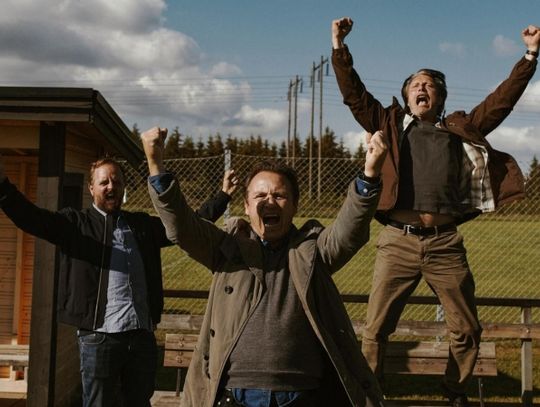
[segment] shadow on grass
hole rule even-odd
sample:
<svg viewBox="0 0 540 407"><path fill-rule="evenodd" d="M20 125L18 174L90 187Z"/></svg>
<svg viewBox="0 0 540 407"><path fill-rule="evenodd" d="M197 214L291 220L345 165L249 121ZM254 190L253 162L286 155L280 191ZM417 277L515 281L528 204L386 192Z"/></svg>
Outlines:
<svg viewBox="0 0 540 407"><path fill-rule="evenodd" d="M407 400L427 400L431 403L435 401L445 405L440 386L442 377L434 376L408 375L394 375L390 374L385 377L384 389L385 393L389 399L394 401ZM500 373L495 377L487 377L483 378L483 388L484 400L491 406L498 405L511 406L516 405L521 405L521 381L504 374ZM477 401L479 396L478 380L476 378L471 381L467 393L471 400ZM532 397L539 397L540 393L539 388L534 388Z"/></svg>

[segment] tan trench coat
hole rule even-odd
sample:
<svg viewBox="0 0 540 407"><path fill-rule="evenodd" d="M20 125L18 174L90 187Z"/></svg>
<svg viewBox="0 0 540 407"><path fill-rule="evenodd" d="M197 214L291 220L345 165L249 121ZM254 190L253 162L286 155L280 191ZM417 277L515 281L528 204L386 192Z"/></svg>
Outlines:
<svg viewBox="0 0 540 407"><path fill-rule="evenodd" d="M149 185L151 198L166 228L168 238L177 244L196 260L210 269L214 274L207 307L197 346L187 375L181 407L211 407L214 403L226 362L249 317L256 307L265 291L263 275L262 254L259 241L251 238L249 223L242 219L234 219L229 223L227 232L200 218L188 207L176 180L160 195ZM330 275L341 268L369 240L369 225L378 201L377 195L368 198L358 195L352 182L345 201L334 223L325 229L318 221L310 220L291 237L289 245L289 270L307 316L326 353L328 364L323 393L331 406L367 406L382 405L382 394L377 381L363 357L352 326L337 289Z"/></svg>

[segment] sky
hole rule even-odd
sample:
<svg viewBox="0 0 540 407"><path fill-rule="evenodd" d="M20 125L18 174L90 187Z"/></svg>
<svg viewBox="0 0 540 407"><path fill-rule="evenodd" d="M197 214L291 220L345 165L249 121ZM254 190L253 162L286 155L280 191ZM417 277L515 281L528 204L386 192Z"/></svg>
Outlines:
<svg viewBox="0 0 540 407"><path fill-rule="evenodd" d="M0 18L0 86L47 86L92 88L100 91L130 129L135 123L141 131L154 126L179 129L182 134L205 140L210 134L232 135L242 139L257 134L280 145L294 125L294 117L289 126L289 103L287 95L292 80L301 79L297 102L297 134L302 141L311 133L312 92L311 69L323 61L323 127L329 126L353 153L364 138L364 132L342 101L331 66L326 76L327 59L331 56L330 26L333 19L349 15L355 24L346 41L354 58L356 68L369 90L385 105L390 104L394 95L399 96L402 82L409 74L425 67L441 70L446 74L448 89L447 112L472 109L504 79L525 51L520 32L531 23L540 27L540 0L340 0L336 2L309 0L3 0ZM540 73L536 73L513 113L488 137L494 148L512 153L525 170L534 155L540 158ZM314 135L319 135L320 83L315 80Z"/></svg>

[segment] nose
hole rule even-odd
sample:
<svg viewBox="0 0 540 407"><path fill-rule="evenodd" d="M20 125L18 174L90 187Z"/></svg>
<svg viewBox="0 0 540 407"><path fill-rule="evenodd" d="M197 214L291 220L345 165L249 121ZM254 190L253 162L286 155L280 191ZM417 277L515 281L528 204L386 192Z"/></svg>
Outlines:
<svg viewBox="0 0 540 407"><path fill-rule="evenodd" d="M265 207L275 205L276 201L274 197L270 195L269 195L265 197L266 198L260 200L257 204L257 209L259 212L262 211Z"/></svg>

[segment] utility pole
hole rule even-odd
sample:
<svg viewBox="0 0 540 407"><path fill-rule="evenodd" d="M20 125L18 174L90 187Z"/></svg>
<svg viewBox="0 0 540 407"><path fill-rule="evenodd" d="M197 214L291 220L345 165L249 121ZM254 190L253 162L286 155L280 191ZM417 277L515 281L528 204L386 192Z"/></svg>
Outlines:
<svg viewBox="0 0 540 407"><path fill-rule="evenodd" d="M319 97L320 95L319 118L319 127L318 150L318 170L317 193L317 199L320 199L321 191L322 156L322 134L323 102L323 69L326 63L326 75L328 75L328 58L321 57L320 64L316 65L313 61L311 76L312 97L311 114L311 129L309 143L309 159L308 163L309 169L309 196L311 199L312 183L312 162L313 154L312 147L314 136L314 127L315 83L315 73L318 72L318 80L320 84Z"/></svg>
<svg viewBox="0 0 540 407"><path fill-rule="evenodd" d="M308 142L308 196L311 201L312 189L312 168L313 150L314 128L314 116L315 94L315 73L317 69L314 61L312 67L310 79L310 85L312 89L311 106L311 113L310 130Z"/></svg>
<svg viewBox="0 0 540 407"><path fill-rule="evenodd" d="M297 109L298 87L300 84L300 94L302 91L302 79L297 74L294 80L290 80L287 95L287 99L289 103L288 131L287 137L286 156L287 160L287 164L289 164L289 160L292 159L292 164L293 168L296 155L296 148L297 120ZM291 107L293 97L294 99L294 115L293 126L292 145L291 149ZM292 158L291 157L291 151L292 153Z"/></svg>
<svg viewBox="0 0 540 407"><path fill-rule="evenodd" d="M286 159L287 165L289 164L290 152L291 130L291 107L292 97L291 93L292 93L293 82L294 81L290 80L287 94L288 106L288 131L287 135L286 152Z"/></svg>
<svg viewBox="0 0 540 407"><path fill-rule="evenodd" d="M302 83L302 79L297 76L299 75L296 75L294 85L294 120L292 148L292 159L293 167L295 167L296 150L297 128L297 109L298 89L298 85Z"/></svg>

